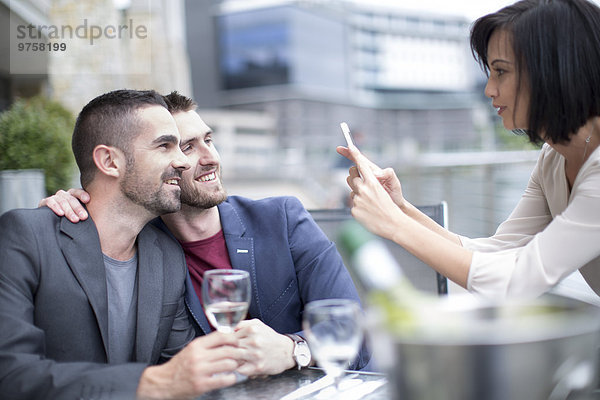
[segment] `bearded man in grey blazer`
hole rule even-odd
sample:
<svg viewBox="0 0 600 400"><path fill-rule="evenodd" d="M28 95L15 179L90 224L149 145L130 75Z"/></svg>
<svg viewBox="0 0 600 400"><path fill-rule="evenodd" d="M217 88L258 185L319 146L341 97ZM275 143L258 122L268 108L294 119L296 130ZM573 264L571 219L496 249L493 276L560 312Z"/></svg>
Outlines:
<svg viewBox="0 0 600 400"><path fill-rule="evenodd" d="M120 90L101 95L87 104L79 114L73 134L72 146L81 175L81 185L93 196L86 208L91 218L75 225L46 208L9 211L0 217L0 391L2 399L77 399L189 398L235 382L234 372L245 355L232 336L218 333L193 340L194 333L184 308L185 259L180 246L171 238L147 222L159 215L180 210L180 174L190 167L179 146L180 136L162 96L153 91Z"/></svg>

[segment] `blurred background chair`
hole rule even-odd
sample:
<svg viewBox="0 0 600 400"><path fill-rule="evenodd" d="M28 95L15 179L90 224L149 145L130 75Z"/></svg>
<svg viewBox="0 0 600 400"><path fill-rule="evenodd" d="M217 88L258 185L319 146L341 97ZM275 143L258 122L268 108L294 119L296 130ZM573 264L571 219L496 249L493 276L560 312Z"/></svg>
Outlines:
<svg viewBox="0 0 600 400"><path fill-rule="evenodd" d="M441 296L448 294L448 282L446 277L438 273L399 245L392 241L381 238L384 242L398 262L407 277L417 289L425 291L436 293ZM343 222L352 218L349 208L343 208L341 209L314 209L309 211L313 218L330 240L336 243L338 239L338 230ZM427 215L440 225L447 228L447 203L443 201L434 205L417 206L417 208ZM346 264L349 262L345 253L340 252Z"/></svg>

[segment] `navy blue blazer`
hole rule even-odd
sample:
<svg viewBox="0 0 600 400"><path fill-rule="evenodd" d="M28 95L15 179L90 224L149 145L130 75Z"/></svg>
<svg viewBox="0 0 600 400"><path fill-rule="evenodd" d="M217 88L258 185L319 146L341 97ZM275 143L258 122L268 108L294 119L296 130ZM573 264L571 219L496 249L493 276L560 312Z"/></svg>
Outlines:
<svg viewBox="0 0 600 400"><path fill-rule="evenodd" d="M220 219L233 269L248 270L252 284L252 300L248 312L250 318L257 318L279 333L301 333L302 316L305 304L311 301L326 298L347 298L360 302L355 286L335 246L321 230L298 199L291 197L274 197L258 200L231 195L227 200L219 205ZM186 303L198 336L212 331L188 274L186 281ZM371 357L364 348L351 368L358 369L365 367ZM157 225L167 230L161 220Z"/></svg>

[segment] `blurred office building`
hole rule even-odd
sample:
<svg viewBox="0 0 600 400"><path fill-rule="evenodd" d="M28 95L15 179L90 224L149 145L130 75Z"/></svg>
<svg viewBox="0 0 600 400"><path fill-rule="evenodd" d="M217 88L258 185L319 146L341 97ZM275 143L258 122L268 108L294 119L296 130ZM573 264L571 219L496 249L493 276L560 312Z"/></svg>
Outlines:
<svg viewBox="0 0 600 400"><path fill-rule="evenodd" d="M267 154L270 165L261 164L262 174L280 175L295 171L284 179L310 179L315 187L320 186L330 193L332 168L347 168L347 164L335 151L335 146L344 143L338 123L347 121L359 145L384 165L410 165L419 152L442 152L478 149L486 146L486 135L491 129L489 113L482 110L481 74L471 55L468 41L469 21L461 17L418 12L336 0L245 0L205 1L186 0L186 28L194 97L202 110L214 108L264 113L273 120L268 129L251 133L240 125L246 139L254 138L275 148L238 148L234 157L223 154L229 173L241 178L245 173L256 174L251 152ZM217 119L206 122L217 128L222 123Z"/></svg>
<svg viewBox="0 0 600 400"><path fill-rule="evenodd" d="M363 146L390 160L408 154L417 149L424 151L445 151L479 148L482 136L474 129L473 121L481 100L477 83L478 72L468 47L468 21L459 17L403 12L399 9L379 8L342 1L299 0L295 1L187 1L186 5L187 39L190 58L194 95L201 108L222 108L266 112L275 118L278 146L293 152L299 152L310 160L340 144L339 121L347 121Z"/></svg>

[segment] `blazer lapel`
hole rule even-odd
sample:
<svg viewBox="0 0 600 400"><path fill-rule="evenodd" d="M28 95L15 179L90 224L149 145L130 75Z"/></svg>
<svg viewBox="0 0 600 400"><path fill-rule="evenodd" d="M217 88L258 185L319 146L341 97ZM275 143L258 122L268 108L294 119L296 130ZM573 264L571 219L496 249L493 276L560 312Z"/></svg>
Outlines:
<svg viewBox="0 0 600 400"><path fill-rule="evenodd" d="M71 223L65 218L61 218L60 227L61 234L58 238L61 250L70 268L86 295L95 315L99 327L108 363L108 307L106 277L104 263L98 233L91 217L76 224Z"/></svg>
<svg viewBox="0 0 600 400"><path fill-rule="evenodd" d="M229 256L233 268L248 271L250 276L252 291L252 299L249 308L249 315L256 318L261 318L262 314L259 300L256 276L256 271L254 251L254 241L253 237L246 235L246 231L239 216L233 207L229 203L225 202L219 205L220 219L225 238Z"/></svg>
<svg viewBox="0 0 600 400"><path fill-rule="evenodd" d="M153 348L158 330L160 317L162 308L163 290L163 252L155 242L157 238L154 232L147 225L140 233L137 240L138 250L138 297L137 320L137 329L135 351L136 361L141 362L150 362L153 355Z"/></svg>
<svg viewBox="0 0 600 400"><path fill-rule="evenodd" d="M190 272L186 273L185 289L185 301L189 311L192 317L196 322L204 334L207 334L213 331L207 319L203 308L197 295L189 274Z"/></svg>

